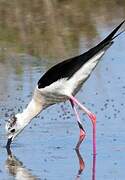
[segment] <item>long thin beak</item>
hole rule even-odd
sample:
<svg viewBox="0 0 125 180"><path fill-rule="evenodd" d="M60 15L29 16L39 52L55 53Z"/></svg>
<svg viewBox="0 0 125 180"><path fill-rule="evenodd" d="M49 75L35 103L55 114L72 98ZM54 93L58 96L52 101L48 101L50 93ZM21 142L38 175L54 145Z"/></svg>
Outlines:
<svg viewBox="0 0 125 180"><path fill-rule="evenodd" d="M12 136L10 139L9 137L6 145L6 148L7 150L10 149L10 146L12 142Z"/></svg>

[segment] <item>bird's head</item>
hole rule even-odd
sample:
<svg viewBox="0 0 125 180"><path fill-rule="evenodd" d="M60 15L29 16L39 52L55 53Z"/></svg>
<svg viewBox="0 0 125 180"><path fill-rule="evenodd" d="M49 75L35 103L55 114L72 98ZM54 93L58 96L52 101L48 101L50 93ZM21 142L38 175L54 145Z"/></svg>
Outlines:
<svg viewBox="0 0 125 180"><path fill-rule="evenodd" d="M11 116L7 122L6 123L5 127L8 140L7 145L10 145L14 138L22 131L24 127L21 126L23 125L21 125L19 120L18 117L19 116L12 115Z"/></svg>

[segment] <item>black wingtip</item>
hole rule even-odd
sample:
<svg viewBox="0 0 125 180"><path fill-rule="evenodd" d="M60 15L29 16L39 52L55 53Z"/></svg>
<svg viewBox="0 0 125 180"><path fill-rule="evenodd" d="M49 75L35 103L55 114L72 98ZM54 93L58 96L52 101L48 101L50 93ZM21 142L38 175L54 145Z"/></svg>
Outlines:
<svg viewBox="0 0 125 180"><path fill-rule="evenodd" d="M120 28L125 22L125 20L124 20L112 31L111 35L113 35L114 37L114 35Z"/></svg>
<svg viewBox="0 0 125 180"><path fill-rule="evenodd" d="M125 20L123 20L119 25L119 26L114 29L115 33L119 30L119 29L125 22ZM116 35L112 37L112 40L119 36L120 35L125 32L125 30L122 31Z"/></svg>
<svg viewBox="0 0 125 180"><path fill-rule="evenodd" d="M125 18L120 24L119 26L123 26L121 25L125 23Z"/></svg>
<svg viewBox="0 0 125 180"><path fill-rule="evenodd" d="M116 33L125 22L125 20L124 20L113 30L105 40L107 41L108 39L109 41L113 39L113 38Z"/></svg>
<svg viewBox="0 0 125 180"><path fill-rule="evenodd" d="M114 40L112 39L114 39L122 33L122 32L115 36L114 36L116 33L125 22L125 20L123 20L110 34L101 42L96 46L98 47L105 46L112 41Z"/></svg>

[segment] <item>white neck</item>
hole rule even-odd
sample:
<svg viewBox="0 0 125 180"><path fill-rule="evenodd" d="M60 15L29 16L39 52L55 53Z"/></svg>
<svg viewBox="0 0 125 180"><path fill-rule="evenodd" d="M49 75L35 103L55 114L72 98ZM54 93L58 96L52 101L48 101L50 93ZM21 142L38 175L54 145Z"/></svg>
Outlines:
<svg viewBox="0 0 125 180"><path fill-rule="evenodd" d="M26 109L23 110L23 112L16 115L18 121L21 126L26 126L34 117L40 113L43 108L42 107L42 103L39 102L34 100L35 99L32 99L26 108Z"/></svg>

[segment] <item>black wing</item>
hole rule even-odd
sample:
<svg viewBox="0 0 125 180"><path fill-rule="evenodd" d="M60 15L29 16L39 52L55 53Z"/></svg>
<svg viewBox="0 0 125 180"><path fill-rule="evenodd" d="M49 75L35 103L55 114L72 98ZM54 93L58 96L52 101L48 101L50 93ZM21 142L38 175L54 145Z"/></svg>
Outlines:
<svg viewBox="0 0 125 180"><path fill-rule="evenodd" d="M90 59L95 55L101 50L103 49L112 43L112 41L115 37L114 36L115 34L125 21L123 21L120 25L115 28L105 39L96 46L92 48L86 52L80 55L66 60L60 63L59 63L51 68L42 76L38 82L38 88L43 88L62 78L68 78L72 77L73 74L80 69L81 66L83 65Z"/></svg>

